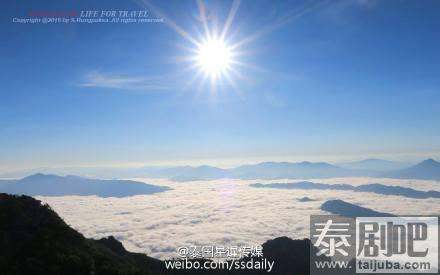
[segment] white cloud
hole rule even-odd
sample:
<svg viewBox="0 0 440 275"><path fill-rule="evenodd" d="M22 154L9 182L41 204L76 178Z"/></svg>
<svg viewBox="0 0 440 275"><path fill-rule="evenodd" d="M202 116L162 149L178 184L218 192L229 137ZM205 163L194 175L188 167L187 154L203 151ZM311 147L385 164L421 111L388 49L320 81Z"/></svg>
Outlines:
<svg viewBox="0 0 440 275"><path fill-rule="evenodd" d="M95 71L88 73L84 75L83 80L79 84L79 86L86 87L113 88L111 89L131 89L138 90L151 91L166 90L171 89L171 85L167 84L173 81L167 76L139 76L127 75L107 74Z"/></svg>
<svg viewBox="0 0 440 275"><path fill-rule="evenodd" d="M167 192L123 198L101 198L92 196L86 197L71 196L65 197L38 197L48 203L68 223L88 237L98 238L113 235L121 241L128 250L145 253L162 259L178 256L175 252L178 246L201 245L256 245L279 236L287 236L293 238L301 238L308 237L309 223L309 214L326 214L318 209L324 201L331 199L340 199L382 212L405 215L418 214L431 214L440 213L440 199L414 199L401 197L359 193L349 191L291 190L252 188L248 184L262 181L224 180L177 183L165 180L154 179L145 182L171 186L174 190ZM398 180L361 178L345 178L341 179L317 179L312 181L328 183L346 183L355 185L375 182L384 184L404 186L422 190L440 190L440 186L434 182L428 181ZM307 196L317 201L307 202L298 202L297 199ZM293 182L290 180L266 182Z"/></svg>

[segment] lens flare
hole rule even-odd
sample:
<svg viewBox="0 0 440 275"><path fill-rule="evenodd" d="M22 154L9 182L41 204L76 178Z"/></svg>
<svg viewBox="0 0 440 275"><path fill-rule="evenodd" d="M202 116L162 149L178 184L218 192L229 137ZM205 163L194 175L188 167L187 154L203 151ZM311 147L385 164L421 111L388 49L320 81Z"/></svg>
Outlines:
<svg viewBox="0 0 440 275"><path fill-rule="evenodd" d="M219 39L209 39L200 44L198 48L197 55L197 63L204 72L213 77L226 73L231 64L232 58L232 53L230 49L225 42Z"/></svg>

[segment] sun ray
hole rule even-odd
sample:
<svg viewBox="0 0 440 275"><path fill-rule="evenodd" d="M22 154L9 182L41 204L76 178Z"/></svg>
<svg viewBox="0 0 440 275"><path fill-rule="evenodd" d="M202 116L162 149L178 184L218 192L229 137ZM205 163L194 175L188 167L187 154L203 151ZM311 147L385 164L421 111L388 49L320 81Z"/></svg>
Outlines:
<svg viewBox="0 0 440 275"><path fill-rule="evenodd" d="M228 17L226 21L221 34L220 37L221 40L224 40L226 35L227 34L232 23L239 8L240 4L240 0L234 0L232 4L229 12Z"/></svg>
<svg viewBox="0 0 440 275"><path fill-rule="evenodd" d="M278 28L279 28L295 19L299 18L305 14L314 10L321 7L329 2L329 0L325 0L320 2L319 1L315 3L310 5L306 5L298 10L292 10L288 12L283 16L282 16L277 20L271 24L263 28L259 31L255 33L244 38L236 43L231 45L231 49L235 50L234 49L242 47L247 44L273 31Z"/></svg>
<svg viewBox="0 0 440 275"><path fill-rule="evenodd" d="M202 23L204 31L205 31L205 38L206 36L209 40L211 37L211 35L207 21L208 19L206 14L206 10L203 0L198 0L197 3L199 11L199 18Z"/></svg>
<svg viewBox="0 0 440 275"><path fill-rule="evenodd" d="M164 19L164 23L166 24L184 38L188 40L197 46L200 43L186 31L176 23L172 20L169 18L157 8L153 5L147 0L139 0L139 1L153 11L155 14Z"/></svg>

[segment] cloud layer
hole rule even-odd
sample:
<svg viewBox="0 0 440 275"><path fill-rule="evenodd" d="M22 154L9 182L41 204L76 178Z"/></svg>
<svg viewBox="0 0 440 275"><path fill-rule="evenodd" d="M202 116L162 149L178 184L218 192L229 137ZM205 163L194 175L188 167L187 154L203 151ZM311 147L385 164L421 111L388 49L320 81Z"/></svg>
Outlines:
<svg viewBox="0 0 440 275"><path fill-rule="evenodd" d="M318 209L321 204L330 199L340 199L379 211L399 215L440 214L440 199L413 199L396 196L390 196L330 190L284 190L251 188L249 184L261 181L227 180L203 181L179 183L156 179L143 181L150 183L171 186L173 191L149 195L143 195L124 198L101 198L93 196L37 197L47 203L68 223L87 237L97 238L113 235L122 242L127 249L163 259L177 256L176 249L181 246L206 245L210 246L215 245L233 246L262 244L266 240L281 236L296 238L308 237L309 214L328 214ZM342 179L310 179L310 181L333 184L338 183L346 183L354 185L377 183L415 188L421 190L433 190L440 191L440 186L437 182L429 181L377 179L365 178L344 178ZM296 200L306 196L316 200L302 203Z"/></svg>

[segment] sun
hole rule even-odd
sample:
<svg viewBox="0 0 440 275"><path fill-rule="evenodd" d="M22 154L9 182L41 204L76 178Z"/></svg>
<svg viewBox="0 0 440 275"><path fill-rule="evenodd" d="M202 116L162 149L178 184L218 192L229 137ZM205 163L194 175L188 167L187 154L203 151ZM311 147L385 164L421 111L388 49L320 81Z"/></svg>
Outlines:
<svg viewBox="0 0 440 275"><path fill-rule="evenodd" d="M210 76L214 78L226 73L230 68L232 61L232 56L233 54L230 48L225 41L221 40L222 39L211 38L200 43L197 50L196 59L197 64L203 72Z"/></svg>

